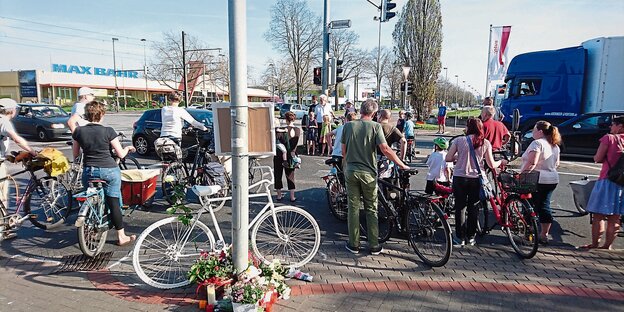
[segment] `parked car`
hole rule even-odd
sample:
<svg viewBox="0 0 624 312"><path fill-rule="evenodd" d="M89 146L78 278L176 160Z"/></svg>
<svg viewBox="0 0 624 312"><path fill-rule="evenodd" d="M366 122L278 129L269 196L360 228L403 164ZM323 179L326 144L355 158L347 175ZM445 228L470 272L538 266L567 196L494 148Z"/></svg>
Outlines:
<svg viewBox="0 0 624 312"><path fill-rule="evenodd" d="M293 104L285 103L281 105L280 110L280 118L284 118L286 112L291 111L295 114L297 119L301 119L303 116L308 114L308 107L304 105L300 104Z"/></svg>
<svg viewBox="0 0 624 312"><path fill-rule="evenodd" d="M63 110L60 106L45 104L25 104L19 103L16 112L16 116L13 121L16 130L20 135L27 136L33 136L42 141L59 138L65 138L69 139L72 136L67 124L70 115Z"/></svg>
<svg viewBox="0 0 624 312"><path fill-rule="evenodd" d="M558 127L560 133L562 137L561 154L586 157L591 157L595 154L598 147L600 138L609 132L610 127L613 116L624 115L624 111L609 112L593 113L580 115L574 118L561 123ZM522 140L523 151L527 148L529 144L533 141L532 132L528 131L523 135Z"/></svg>
<svg viewBox="0 0 624 312"><path fill-rule="evenodd" d="M161 110L159 109L146 110L139 119L134 123L133 128L132 142L136 149L138 154L143 155L149 154L150 152L154 151L154 141L160 137L161 122ZM188 108L187 110L195 119L204 123L208 128L212 128L213 124L213 118L212 111L194 108ZM195 131L188 131L188 129L193 128L185 121L183 127L182 148L196 144Z"/></svg>

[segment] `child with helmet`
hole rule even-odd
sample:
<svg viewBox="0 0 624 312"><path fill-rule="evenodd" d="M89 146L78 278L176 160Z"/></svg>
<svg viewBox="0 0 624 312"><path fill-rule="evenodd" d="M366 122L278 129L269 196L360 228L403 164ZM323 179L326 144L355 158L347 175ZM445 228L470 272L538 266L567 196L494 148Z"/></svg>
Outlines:
<svg viewBox="0 0 624 312"><path fill-rule="evenodd" d="M442 137L438 137L433 140L434 146L434 151L428 158L426 163L429 169L426 179L427 181L425 191L428 194L433 194L435 189L435 183L449 187L451 182L451 170L453 167L453 162L445 162L448 146L448 140Z"/></svg>

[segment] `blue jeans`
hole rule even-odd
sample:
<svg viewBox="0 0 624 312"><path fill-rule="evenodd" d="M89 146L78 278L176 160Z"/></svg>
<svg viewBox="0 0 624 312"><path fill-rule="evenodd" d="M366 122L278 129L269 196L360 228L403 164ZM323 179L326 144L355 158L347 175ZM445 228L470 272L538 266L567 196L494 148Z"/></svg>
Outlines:
<svg viewBox="0 0 624 312"><path fill-rule="evenodd" d="M539 216L540 223L552 223L553 221L552 210L550 204L552 194L557 186L557 184L537 184L537 192L532 193L532 203L535 209Z"/></svg>
<svg viewBox="0 0 624 312"><path fill-rule="evenodd" d="M108 168L92 167L85 167L83 171L82 180L83 186L88 187L88 180L99 179L106 181L106 184L104 188L106 196L119 198L121 201L121 173L119 167Z"/></svg>

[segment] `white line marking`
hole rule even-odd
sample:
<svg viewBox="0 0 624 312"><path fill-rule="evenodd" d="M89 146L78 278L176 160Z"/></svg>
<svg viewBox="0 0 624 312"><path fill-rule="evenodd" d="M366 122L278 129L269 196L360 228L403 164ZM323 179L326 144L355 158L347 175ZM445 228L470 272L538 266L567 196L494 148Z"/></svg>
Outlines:
<svg viewBox="0 0 624 312"><path fill-rule="evenodd" d="M562 172L558 172L559 175L564 175L579 176L584 177L586 176L590 178L597 178L598 176L599 175L584 174L574 173Z"/></svg>
<svg viewBox="0 0 624 312"><path fill-rule="evenodd" d="M133 251L131 249L127 255L121 258L112 264L107 267L108 271L109 270L114 267L121 264L121 263L127 259L131 256Z"/></svg>
<svg viewBox="0 0 624 312"><path fill-rule="evenodd" d="M580 164L572 162L564 161L559 162L562 164L566 164L570 165L577 166L590 169L597 170L601 170L601 165L598 167L588 165Z"/></svg>
<svg viewBox="0 0 624 312"><path fill-rule="evenodd" d="M61 265L61 262L59 261L53 260L49 260L42 257L27 257L20 255L15 255L11 256L11 259L20 258L24 258L28 260L35 260L41 262L52 263L57 265Z"/></svg>

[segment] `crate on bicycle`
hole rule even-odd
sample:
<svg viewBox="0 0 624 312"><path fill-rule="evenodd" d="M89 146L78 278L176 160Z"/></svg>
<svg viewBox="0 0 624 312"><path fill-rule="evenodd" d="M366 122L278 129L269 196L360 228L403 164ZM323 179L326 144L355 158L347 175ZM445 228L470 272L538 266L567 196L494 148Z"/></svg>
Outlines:
<svg viewBox="0 0 624 312"><path fill-rule="evenodd" d="M156 169L133 169L129 170L121 170L122 190L122 196L124 205L143 205L151 200L154 196L156 192L157 179L160 171Z"/></svg>
<svg viewBox="0 0 624 312"><path fill-rule="evenodd" d="M526 194L536 192L539 179L539 173L538 171L519 173L511 171L504 171L499 174L498 178L501 183L502 187L505 191L521 194Z"/></svg>

